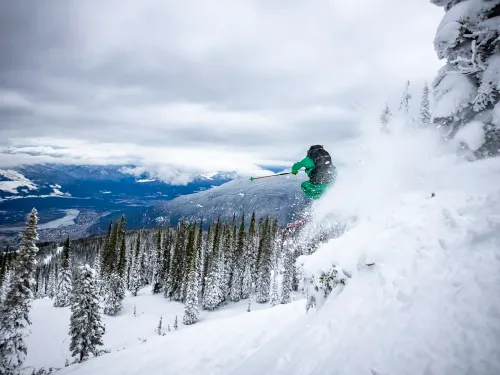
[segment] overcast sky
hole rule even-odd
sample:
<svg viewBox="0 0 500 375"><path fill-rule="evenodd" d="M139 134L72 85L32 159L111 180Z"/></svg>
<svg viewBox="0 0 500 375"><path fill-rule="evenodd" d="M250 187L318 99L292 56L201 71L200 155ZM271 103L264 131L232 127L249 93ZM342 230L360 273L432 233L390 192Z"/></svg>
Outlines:
<svg viewBox="0 0 500 375"><path fill-rule="evenodd" d="M372 107L382 107L386 100L396 105L407 78L411 80L416 99L424 81L431 81L442 64L437 58L431 42L444 11L425 0L322 0L314 1L292 0L102 0L62 1L0 0L0 166L39 162L89 163L132 163L167 180L184 181L193 173L220 170L235 170L252 173L261 166L286 165L301 157L310 145L319 143L330 149L356 134L361 112Z"/></svg>

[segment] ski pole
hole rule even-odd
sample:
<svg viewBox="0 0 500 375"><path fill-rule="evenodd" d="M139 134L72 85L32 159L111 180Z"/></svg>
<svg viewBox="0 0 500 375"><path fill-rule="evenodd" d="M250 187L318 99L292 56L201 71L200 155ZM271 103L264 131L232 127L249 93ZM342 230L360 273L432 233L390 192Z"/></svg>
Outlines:
<svg viewBox="0 0 500 375"><path fill-rule="evenodd" d="M284 172L286 173L282 173L271 175L259 177L250 177L250 181L254 182L252 181L265 178L267 178L279 176L291 174L291 172Z"/></svg>

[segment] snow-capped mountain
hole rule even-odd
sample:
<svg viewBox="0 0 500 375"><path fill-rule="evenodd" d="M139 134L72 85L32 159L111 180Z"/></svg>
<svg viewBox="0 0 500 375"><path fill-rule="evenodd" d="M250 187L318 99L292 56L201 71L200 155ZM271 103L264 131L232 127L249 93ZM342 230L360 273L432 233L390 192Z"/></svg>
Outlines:
<svg viewBox="0 0 500 375"><path fill-rule="evenodd" d="M171 185L145 173L139 174L129 173L135 166L123 165L79 165L39 164L0 169L0 236L10 236L18 232L22 226L25 215L35 206L40 212L41 225L46 225L41 233L41 240L54 240L67 235L75 238L87 235L89 228L94 227L100 218L126 213L130 216L131 224L141 221L133 215L139 215L145 207L155 205L160 201L170 200L183 195L204 191L225 183L236 177L234 172L218 172L197 176L187 185ZM75 212L79 213L73 218Z"/></svg>
<svg viewBox="0 0 500 375"><path fill-rule="evenodd" d="M210 188L232 180L237 176L235 172L215 172L196 176L193 181L183 186L166 183L145 173L137 175L132 173L134 166L116 165L105 166L86 165L36 164L17 167L0 169L0 199L6 200L11 199L18 199L24 197L44 197L61 196L86 198L97 197L108 199L110 194L124 198L136 197L162 199L171 199L181 195L188 194Z"/></svg>
<svg viewBox="0 0 500 375"><path fill-rule="evenodd" d="M142 228L176 224L181 217L187 220L197 220L202 218L207 222L213 222L219 217L223 220L230 220L234 214L239 215L243 213L249 216L254 210L258 217L269 215L278 219L281 225L288 223L293 214L300 211L306 203L306 199L300 188L304 176L284 176L251 182L248 178L240 177L219 186L203 191L178 197L168 201L162 201L147 207L130 207L122 211L117 211L112 214L102 218L91 230L95 232L105 231L110 220L117 220L121 215L125 214L129 228Z"/></svg>
<svg viewBox="0 0 500 375"><path fill-rule="evenodd" d="M222 219L230 219L234 213L238 214L242 213L251 214L254 210L258 217L270 215L278 219L282 225L288 222L292 214L300 210L304 205L306 201L300 187L303 178L296 176L282 176L252 182L245 178L237 178L227 183L209 190L176 198L170 201L160 203L156 208L159 216L155 218L157 222L180 217L193 218L198 218L202 217L209 221L216 220L218 216Z"/></svg>

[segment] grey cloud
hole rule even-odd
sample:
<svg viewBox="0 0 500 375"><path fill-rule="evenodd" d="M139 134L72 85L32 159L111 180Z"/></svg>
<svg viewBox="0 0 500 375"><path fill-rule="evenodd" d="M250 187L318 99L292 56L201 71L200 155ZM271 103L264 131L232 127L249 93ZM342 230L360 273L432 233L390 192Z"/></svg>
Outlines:
<svg viewBox="0 0 500 375"><path fill-rule="evenodd" d="M155 147L198 147L206 151L221 148L237 153L259 154L265 160L294 158L305 145L322 140L326 142L337 142L356 135L356 115L346 116L344 112L356 112L356 106L378 103L400 91L406 71L384 67L384 54L395 60L407 53L410 44L414 55L426 58L432 54L432 40L420 34L438 22L440 16L438 8L419 0L376 2L370 0L308 3L294 0L285 6L277 1L197 1L175 2L115 0L95 1L18 0L1 2L0 10L0 143L8 144L10 139L34 138L81 139L90 142L132 143ZM159 117L154 119L149 110L174 103L190 103L242 115L240 120L261 114L269 119L269 125L244 126L235 119L233 126L222 126L215 120L201 116L177 125ZM26 101L26 106L2 106L1 91ZM433 76L435 60L428 63L419 60L419 78ZM337 107L340 111L331 111L320 116L307 117L311 106Z"/></svg>

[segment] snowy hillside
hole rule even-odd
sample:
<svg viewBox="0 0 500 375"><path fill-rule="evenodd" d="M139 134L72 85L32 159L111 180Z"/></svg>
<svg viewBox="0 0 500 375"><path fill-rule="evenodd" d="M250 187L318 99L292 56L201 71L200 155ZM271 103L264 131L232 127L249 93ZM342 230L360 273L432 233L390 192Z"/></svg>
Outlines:
<svg viewBox="0 0 500 375"><path fill-rule="evenodd" d="M54 308L51 299L36 300L31 314L34 324L27 346L31 348L25 365L29 368L63 368L58 374L74 373L97 374L137 374L141 373L190 374L220 373L222 369L230 369L236 366L260 346L268 341L291 323L304 314L304 300L271 308L267 305L252 304L252 312L247 312L248 301L243 301L212 313L204 312L199 323L192 326L183 326L182 319L184 304L174 302L168 302L160 295L151 295L149 288L145 288L135 297L128 296L124 302L124 308L118 317L105 317L106 333L103 337L105 349L112 350L110 353L84 364L73 365L64 370L65 360L71 358L67 331L70 314L69 308ZM135 366L131 366L129 359L132 351L139 353L140 359ZM164 335L160 337L156 331L161 315ZM176 316L178 317L178 330L173 329ZM193 357L194 347L199 357Z"/></svg>
<svg viewBox="0 0 500 375"><path fill-rule="evenodd" d="M112 352L84 363L70 366L58 373L81 375L100 373L127 375L139 375L144 373L249 375L254 374L409 374L500 374L500 303L497 297L500 292L500 162L498 158L469 162L456 155L457 142L443 143L434 130L418 130L392 122L389 134L381 133L371 127L356 141L338 150L336 157L346 162L345 170L334 189L316 203L313 224L324 223L324 217L332 215L349 225L344 234L324 244L312 255L300 257L297 262L303 273L302 285L308 299L314 297L316 306L306 314L304 299L272 308L252 303L252 313L246 313L247 301L231 304L212 313L203 312L199 323L189 327L179 324L179 331L160 336L153 333L161 314L165 326L182 313L182 305L170 302L144 288L137 298L125 298L123 311L117 317L106 317L105 347ZM38 300L33 310L34 324L27 361L34 366L60 366L68 356L67 309L54 309L48 300ZM337 281L343 279L345 286L319 283L320 276L338 270ZM132 317L135 304L139 313L140 317ZM323 298L329 286L333 288L327 299ZM54 320L53 325L42 324L47 319ZM54 345L45 345L47 336Z"/></svg>
<svg viewBox="0 0 500 375"><path fill-rule="evenodd" d="M215 221L219 215L225 219L230 219L234 213L240 213L251 214L254 209L258 217L270 215L279 220L282 225L289 221L292 214L299 211L305 203L305 198L299 186L306 176L302 174L295 176L282 176L259 180L251 182L246 178L239 178L209 190L189 195L179 197L170 201L162 202L156 209L156 213L151 216L157 216L157 222L167 221L169 218L184 217L198 218L203 217L210 221Z"/></svg>
<svg viewBox="0 0 500 375"><path fill-rule="evenodd" d="M274 346L263 347L230 374L250 374L266 372L276 374L500 374L500 303L497 297L500 292L500 188L500 162L499 158L469 163L455 155L456 143L441 144L433 131L412 131L394 128L389 136L370 131L348 153L360 155L359 165L351 164L334 190L317 205L316 221L320 223L323 215L331 212L351 223L345 234L323 245L312 255L299 258L307 283L311 282L308 297L314 297L318 308L308 325L297 325L277 338ZM339 272L337 281L344 280L346 285L334 287L328 299L324 300L325 285L318 282L320 276L329 273L334 269ZM366 263L376 264L367 268ZM270 355L270 348L277 349Z"/></svg>

